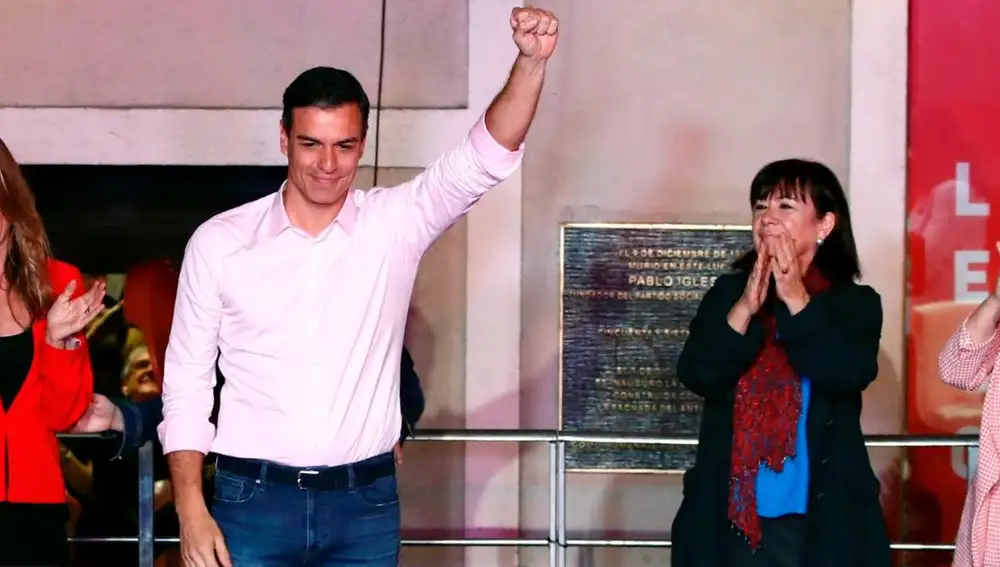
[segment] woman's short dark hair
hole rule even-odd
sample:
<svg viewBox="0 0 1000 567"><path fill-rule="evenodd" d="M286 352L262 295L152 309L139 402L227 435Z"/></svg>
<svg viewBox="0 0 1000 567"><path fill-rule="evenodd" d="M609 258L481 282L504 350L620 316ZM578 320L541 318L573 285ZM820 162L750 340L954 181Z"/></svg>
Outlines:
<svg viewBox="0 0 1000 567"><path fill-rule="evenodd" d="M834 281L860 278L861 272L850 216L849 207L844 189L835 174L826 166L818 162L801 159L786 159L767 164L756 175L751 183L749 199L751 207L759 201L769 199L777 190L781 196L804 200L807 195L820 216L830 213L835 214L836 224L817 251L813 263L826 278ZM734 262L733 268L740 271L750 272L757 258L756 250L751 249Z"/></svg>

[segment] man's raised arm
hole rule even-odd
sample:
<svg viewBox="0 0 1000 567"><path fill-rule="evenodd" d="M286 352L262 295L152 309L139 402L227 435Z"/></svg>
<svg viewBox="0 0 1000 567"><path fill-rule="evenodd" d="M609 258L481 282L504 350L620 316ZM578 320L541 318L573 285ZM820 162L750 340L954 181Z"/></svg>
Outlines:
<svg viewBox="0 0 1000 567"><path fill-rule="evenodd" d="M418 256L469 210L491 188L510 176L520 166L524 141L537 109L547 63L555 48L558 36L558 21L551 12L535 8L515 8L511 14L510 23L519 52L505 85L460 145L437 160L406 186L407 190L400 193L388 192L386 197L391 199L397 194L407 194L408 202L402 213L409 240Z"/></svg>
<svg viewBox="0 0 1000 567"><path fill-rule="evenodd" d="M505 86L492 102L485 114L485 126L494 140L509 151L515 151L521 148L535 114L543 84L547 62L554 51L558 36L558 21L553 14L547 11L533 8L514 8L510 23L513 30L513 37L519 52Z"/></svg>

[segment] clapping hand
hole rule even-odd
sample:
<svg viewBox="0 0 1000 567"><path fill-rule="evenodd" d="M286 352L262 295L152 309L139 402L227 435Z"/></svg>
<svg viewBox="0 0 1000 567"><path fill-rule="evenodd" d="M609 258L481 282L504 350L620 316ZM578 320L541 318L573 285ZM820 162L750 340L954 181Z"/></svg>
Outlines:
<svg viewBox="0 0 1000 567"><path fill-rule="evenodd" d="M552 54L557 43L559 22L555 15L548 11L528 6L521 8L514 8L511 15L510 24L513 30L513 38L521 54L526 57L538 60L547 60Z"/></svg>
<svg viewBox="0 0 1000 567"><path fill-rule="evenodd" d="M63 342L72 335L81 331L98 315L103 304L106 288L104 281L98 281L85 293L79 297L71 299L77 285L77 280L71 280L63 292L58 295L49 310L47 316L46 341L53 346L62 346Z"/></svg>
<svg viewBox="0 0 1000 567"><path fill-rule="evenodd" d="M809 296L804 283L802 273L794 251L794 244L787 232L782 232L778 235L769 237L770 244L769 248L773 251L770 264L770 272L775 277L776 294L779 299L785 303L791 313L795 314L802 310L809 301Z"/></svg>
<svg viewBox="0 0 1000 567"><path fill-rule="evenodd" d="M740 300L746 310L747 316L752 316L758 312L767 297L770 278L770 259L766 243L761 242L758 252L757 258L752 271L749 277L743 294Z"/></svg>

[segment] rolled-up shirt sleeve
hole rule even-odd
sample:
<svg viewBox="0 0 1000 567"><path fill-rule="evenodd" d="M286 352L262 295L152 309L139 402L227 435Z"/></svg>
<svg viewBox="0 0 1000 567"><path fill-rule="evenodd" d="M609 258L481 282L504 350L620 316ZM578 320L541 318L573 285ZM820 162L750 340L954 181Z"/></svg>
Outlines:
<svg viewBox="0 0 1000 567"><path fill-rule="evenodd" d="M968 329L969 315L955 331L939 353L938 360L940 377L944 383L959 389L972 392L980 389L994 373L1000 348L1000 332L995 330L985 342L977 343L972 337Z"/></svg>
<svg viewBox="0 0 1000 567"><path fill-rule="evenodd" d="M496 141L488 130L483 115L471 129L467 137L459 145L436 160L422 173L404 185L406 190L392 193L408 196L408 206L404 212L404 221L410 241L421 254L442 234L458 221L491 188L508 178L521 164L524 151L523 146L514 151L509 150Z"/></svg>
<svg viewBox="0 0 1000 567"><path fill-rule="evenodd" d="M222 313L221 277L222 247L227 237L226 230L210 220L195 231L187 245L181 268L173 320L164 365L162 421L157 430L164 454L188 450L208 454L215 436L215 428L209 420L214 404L215 367L219 343L218 338Z"/></svg>

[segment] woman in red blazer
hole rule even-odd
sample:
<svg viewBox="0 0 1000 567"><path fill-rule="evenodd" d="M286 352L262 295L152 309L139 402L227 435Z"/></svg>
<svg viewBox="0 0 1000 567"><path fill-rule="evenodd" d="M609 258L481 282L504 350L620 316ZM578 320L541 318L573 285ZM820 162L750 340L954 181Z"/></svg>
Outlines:
<svg viewBox="0 0 1000 567"><path fill-rule="evenodd" d="M0 139L0 257L4 258L0 281L0 333L0 565L67 565L69 557L65 526L68 515L56 433L70 428L87 409L93 393L93 380L88 353L81 331L98 313L105 290L100 282L85 293L81 274L75 267L50 259L46 235L31 192L16 162Z"/></svg>

